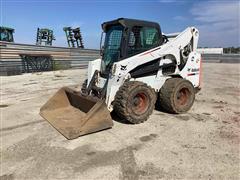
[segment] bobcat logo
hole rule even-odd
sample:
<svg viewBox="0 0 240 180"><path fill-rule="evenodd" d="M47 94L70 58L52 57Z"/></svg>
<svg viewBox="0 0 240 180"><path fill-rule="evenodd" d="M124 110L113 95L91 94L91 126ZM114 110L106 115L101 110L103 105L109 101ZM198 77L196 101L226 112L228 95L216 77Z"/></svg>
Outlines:
<svg viewBox="0 0 240 180"><path fill-rule="evenodd" d="M121 65L121 70L126 71L124 70L128 70L126 69L127 65L125 66Z"/></svg>

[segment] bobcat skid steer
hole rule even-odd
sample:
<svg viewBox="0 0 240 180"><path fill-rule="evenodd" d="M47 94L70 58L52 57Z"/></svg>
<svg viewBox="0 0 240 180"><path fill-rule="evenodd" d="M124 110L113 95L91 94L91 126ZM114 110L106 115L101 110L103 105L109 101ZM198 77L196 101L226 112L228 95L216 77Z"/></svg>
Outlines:
<svg viewBox="0 0 240 180"><path fill-rule="evenodd" d="M195 97L195 93L200 89L201 55L196 51L199 35L199 31L194 27L188 27L182 33L168 34L162 34L159 24L152 22L131 19L122 18L103 23L102 26L103 32L101 42L104 42L101 51L101 59L97 59L89 62L88 69L88 77L82 87L81 91L77 92L67 87L60 89L41 109L39 114L68 139L73 139L83 135L95 132L112 127L113 123L110 114L113 109L119 117L134 124L141 123L147 120L152 113L156 105L171 113L183 113L188 111L192 107Z"/></svg>

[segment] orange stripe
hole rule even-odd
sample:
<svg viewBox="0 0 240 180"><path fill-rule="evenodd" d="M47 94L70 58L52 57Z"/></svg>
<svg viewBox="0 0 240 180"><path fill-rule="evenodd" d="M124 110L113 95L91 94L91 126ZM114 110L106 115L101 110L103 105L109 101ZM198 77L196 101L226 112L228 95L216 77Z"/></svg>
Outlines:
<svg viewBox="0 0 240 180"><path fill-rule="evenodd" d="M148 54L157 50L161 48L161 47L158 48L153 50L145 53L139 56L142 56Z"/></svg>
<svg viewBox="0 0 240 180"><path fill-rule="evenodd" d="M191 74L187 74L187 76L191 76L199 74L200 73L189 73Z"/></svg>

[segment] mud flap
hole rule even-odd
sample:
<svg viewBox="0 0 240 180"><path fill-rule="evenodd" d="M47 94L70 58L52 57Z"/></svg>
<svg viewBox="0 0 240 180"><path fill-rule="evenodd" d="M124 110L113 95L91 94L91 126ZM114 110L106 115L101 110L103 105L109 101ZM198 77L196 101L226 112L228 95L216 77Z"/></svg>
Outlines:
<svg viewBox="0 0 240 180"><path fill-rule="evenodd" d="M50 98L46 104L41 107L40 111L40 115L45 119L64 136L68 139L73 139L83 135L95 132L112 127L113 125L112 119L109 111L104 101L102 100L94 99L91 97L81 95L79 92L76 92L71 89L67 87L63 87L51 98Z"/></svg>

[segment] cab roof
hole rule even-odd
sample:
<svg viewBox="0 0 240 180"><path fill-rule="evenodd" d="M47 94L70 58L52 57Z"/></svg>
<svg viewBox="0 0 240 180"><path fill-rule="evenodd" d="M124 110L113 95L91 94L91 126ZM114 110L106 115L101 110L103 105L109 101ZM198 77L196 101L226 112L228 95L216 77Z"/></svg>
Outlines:
<svg viewBox="0 0 240 180"><path fill-rule="evenodd" d="M148 27L154 27L158 29L160 29L160 25L158 23L149 21L140 20L134 19L122 18L118 18L118 19L106 22L103 23L102 26L103 31L106 31L108 27L111 27L109 26L120 24L125 27L141 26Z"/></svg>

